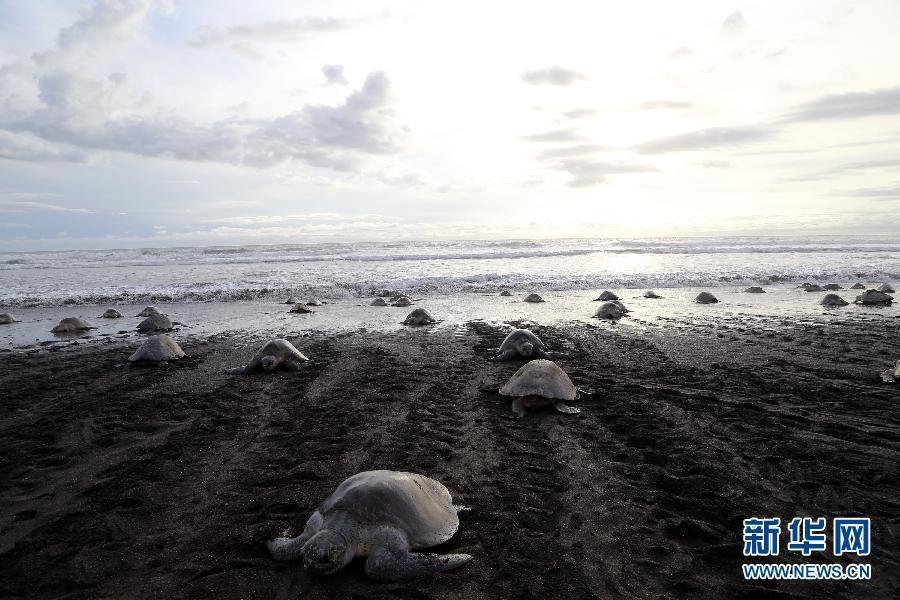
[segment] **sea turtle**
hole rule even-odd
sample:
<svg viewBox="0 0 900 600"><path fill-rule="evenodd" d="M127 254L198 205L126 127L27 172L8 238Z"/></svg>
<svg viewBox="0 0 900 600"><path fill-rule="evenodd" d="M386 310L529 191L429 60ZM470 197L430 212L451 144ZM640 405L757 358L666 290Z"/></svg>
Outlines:
<svg viewBox="0 0 900 600"><path fill-rule="evenodd" d="M129 357L128 361L132 363L139 362L151 362L158 363L164 361L171 361L179 359L185 356L184 352L176 342L169 336L165 334L161 334L152 336L146 339L142 345Z"/></svg>
<svg viewBox="0 0 900 600"><path fill-rule="evenodd" d="M247 373L259 369L269 372L277 369L282 366L287 370L296 371L301 368L301 363L309 361L307 357L288 341L284 339L272 339L262 346L247 365L229 370L232 373Z"/></svg>
<svg viewBox="0 0 900 600"><path fill-rule="evenodd" d="M142 333L152 333L160 331L169 331L173 329L173 323L166 315L160 314L152 314L137 325L137 330Z"/></svg>
<svg viewBox="0 0 900 600"><path fill-rule="evenodd" d="M885 283L880 285L877 289L877 291L890 294L891 293L895 293L895 289L889 284Z"/></svg>
<svg viewBox="0 0 900 600"><path fill-rule="evenodd" d="M154 306L147 306L137 314L134 316L139 317L148 317L154 314L161 314L159 310Z"/></svg>
<svg viewBox="0 0 900 600"><path fill-rule="evenodd" d="M406 296L401 296L392 302L392 306L399 307L406 307L411 305L414 303Z"/></svg>
<svg viewBox="0 0 900 600"><path fill-rule="evenodd" d="M436 321L430 313L423 308L416 308L404 320L403 324L407 325L418 326L436 323Z"/></svg>
<svg viewBox="0 0 900 600"><path fill-rule="evenodd" d="M605 302L599 306L594 315L595 317L603 319L617 320L621 318L625 315L625 311L621 305L615 302L609 301L611 302Z"/></svg>
<svg viewBox="0 0 900 600"><path fill-rule="evenodd" d="M820 292L824 291L824 288L816 284L804 284L803 289L807 292Z"/></svg>
<svg viewBox="0 0 900 600"><path fill-rule="evenodd" d="M382 307L387 306L387 302L381 297L379 297L372 301L370 305L373 306L377 306Z"/></svg>
<svg viewBox="0 0 900 600"><path fill-rule="evenodd" d="M549 405L553 405L556 410L562 413L572 414L581 412L578 408L568 406L564 403L578 398L578 393L574 385L566 373L554 361L543 359L537 359L529 362L518 370L499 391L500 394L511 397L513 401L511 407L513 414L518 418L525 416L525 409Z"/></svg>
<svg viewBox="0 0 900 600"><path fill-rule="evenodd" d="M19 321L9 314L5 313L0 314L0 324L9 324L14 323Z"/></svg>
<svg viewBox="0 0 900 600"><path fill-rule="evenodd" d="M892 303L893 297L883 292L870 289L857 296L855 302L859 304L868 305L887 305Z"/></svg>
<svg viewBox="0 0 900 600"><path fill-rule="evenodd" d="M385 470L360 472L343 481L309 518L301 535L294 538L279 538L266 543L270 554L277 560L292 560L302 557L307 567L318 574L332 574L344 567L355 557L366 557L365 572L370 579L384 582L397 581L454 569L472 560L469 554L453 554L441 555L414 551L442 544L452 538L459 526L459 519L449 491L439 482L419 474Z"/></svg>
<svg viewBox="0 0 900 600"><path fill-rule="evenodd" d="M650 290L646 290L643 295L644 298L653 299L658 299L663 297L655 292L656 291Z"/></svg>
<svg viewBox="0 0 900 600"><path fill-rule="evenodd" d="M693 301L696 303L705 304L719 303L719 301L713 294L704 291L697 295Z"/></svg>
<svg viewBox="0 0 900 600"><path fill-rule="evenodd" d="M305 303L309 306L320 306L326 303L318 298L312 298Z"/></svg>
<svg viewBox="0 0 900 600"><path fill-rule="evenodd" d="M844 289L841 285L834 283L830 283L823 286L822 285L823 290L831 291L835 291Z"/></svg>
<svg viewBox="0 0 900 600"><path fill-rule="evenodd" d="M511 292L507 290L502 290L499 295L505 297L512 296L512 294Z"/></svg>
<svg viewBox="0 0 900 600"><path fill-rule="evenodd" d="M536 293L531 293L525 297L524 302L535 303L541 303L546 301L540 296Z"/></svg>
<svg viewBox="0 0 900 600"><path fill-rule="evenodd" d="M743 291L746 293L752 293L757 294L766 293L766 292L762 287L756 286L752 286L747 288Z"/></svg>
<svg viewBox="0 0 900 600"><path fill-rule="evenodd" d="M853 284L850 289L866 289L866 286L862 283L858 282L854 284Z"/></svg>
<svg viewBox="0 0 900 600"><path fill-rule="evenodd" d="M110 308L103 313L100 318L111 319L123 318L123 316L118 310Z"/></svg>
<svg viewBox="0 0 900 600"><path fill-rule="evenodd" d="M604 301L602 302L610 301L619 300L618 296L612 292L608 291L604 291L593 301Z"/></svg>
<svg viewBox="0 0 900 600"><path fill-rule="evenodd" d="M825 296L819 303L820 305L828 307L845 306L849 304L848 302L842 299L838 294L830 293Z"/></svg>
<svg viewBox="0 0 900 600"><path fill-rule="evenodd" d="M515 329L506 336L499 349L498 354L493 360L498 362L520 357L530 358L534 356L546 359L550 358L543 343L535 334L528 330L524 329Z"/></svg>
<svg viewBox="0 0 900 600"><path fill-rule="evenodd" d="M88 322L80 318L71 317L62 319L51 331L58 334L65 334L74 333L85 330L98 328Z"/></svg>
<svg viewBox="0 0 900 600"><path fill-rule="evenodd" d="M291 313L295 313L306 314L314 312L314 311L301 302L294 305L289 311Z"/></svg>
<svg viewBox="0 0 900 600"><path fill-rule="evenodd" d="M301 302L299 298L296 296L291 296L283 303L285 304L289 304L293 305L297 304Z"/></svg>

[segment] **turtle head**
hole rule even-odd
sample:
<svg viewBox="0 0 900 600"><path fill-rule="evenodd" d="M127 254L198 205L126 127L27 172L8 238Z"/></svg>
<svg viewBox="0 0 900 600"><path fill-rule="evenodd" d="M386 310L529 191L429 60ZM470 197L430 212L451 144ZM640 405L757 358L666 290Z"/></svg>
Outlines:
<svg viewBox="0 0 900 600"><path fill-rule="evenodd" d="M533 355L534 347L532 343L528 341L524 341L519 344L518 349L519 354L525 357L529 357Z"/></svg>
<svg viewBox="0 0 900 600"><path fill-rule="evenodd" d="M262 369L266 371L270 371L274 370L277 366L277 359L273 356L268 355L261 358L260 362Z"/></svg>
<svg viewBox="0 0 900 600"><path fill-rule="evenodd" d="M316 573L325 575L333 573L341 569L351 561L354 555L353 550L343 535L333 530L324 529L309 539L302 549L305 566Z"/></svg>

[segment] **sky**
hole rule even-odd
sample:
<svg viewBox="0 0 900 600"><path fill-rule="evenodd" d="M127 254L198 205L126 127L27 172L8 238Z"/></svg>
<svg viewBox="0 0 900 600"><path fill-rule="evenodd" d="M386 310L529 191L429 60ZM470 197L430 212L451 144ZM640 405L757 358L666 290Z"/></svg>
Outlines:
<svg viewBox="0 0 900 600"><path fill-rule="evenodd" d="M873 235L900 232L900 2L896 0L757 2L692 1L568 2L297 1L237 0L0 0L0 251L371 240L738 235Z"/></svg>

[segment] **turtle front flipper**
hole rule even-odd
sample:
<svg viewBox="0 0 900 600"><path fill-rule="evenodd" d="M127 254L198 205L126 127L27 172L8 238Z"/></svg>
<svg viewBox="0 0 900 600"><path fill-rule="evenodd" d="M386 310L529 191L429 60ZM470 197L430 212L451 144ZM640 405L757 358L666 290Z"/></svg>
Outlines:
<svg viewBox="0 0 900 600"><path fill-rule="evenodd" d="M371 542L371 548L365 566L366 575L373 580L383 582L391 582L404 580L458 568L473 558L469 554L456 554L440 555L432 553L411 553L406 536L398 529L386 527L374 532Z"/></svg>
<svg viewBox="0 0 900 600"><path fill-rule="evenodd" d="M247 368L246 366L242 366L234 368L228 369L225 371L230 374L242 374L246 372Z"/></svg>
<svg viewBox="0 0 900 600"><path fill-rule="evenodd" d="M266 542L266 546L271 556L276 560L285 561L294 560L301 557L303 547L311 537L318 533L322 526L323 522L323 517L317 509L308 520L300 536L293 538L282 537Z"/></svg>
<svg viewBox="0 0 900 600"><path fill-rule="evenodd" d="M512 402L511 409L515 418L521 418L526 415L526 411L521 398L515 398Z"/></svg>
<svg viewBox="0 0 900 600"><path fill-rule="evenodd" d="M284 361L283 365L286 370L293 371L300 371L302 367L300 363L296 361L289 359Z"/></svg>
<svg viewBox="0 0 900 600"><path fill-rule="evenodd" d="M576 414L582 412L579 408L567 406L564 402L558 402L554 404L554 407L558 412L568 414Z"/></svg>
<svg viewBox="0 0 900 600"><path fill-rule="evenodd" d="M552 359L551 354L541 348L535 347L534 352L535 356L539 357L537 358L548 359L548 360Z"/></svg>
<svg viewBox="0 0 900 600"><path fill-rule="evenodd" d="M512 359L518 355L517 351L513 349L509 349L501 353L492 359L495 362L500 362Z"/></svg>

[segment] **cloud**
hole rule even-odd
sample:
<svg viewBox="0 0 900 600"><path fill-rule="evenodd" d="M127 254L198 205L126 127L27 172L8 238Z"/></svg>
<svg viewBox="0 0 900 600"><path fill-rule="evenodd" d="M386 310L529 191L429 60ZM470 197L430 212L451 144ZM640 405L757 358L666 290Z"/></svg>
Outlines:
<svg viewBox="0 0 900 600"><path fill-rule="evenodd" d="M20 213L40 211L89 214L95 212L90 210L82 208L74 208L43 202L35 201L34 198L45 198L49 194L35 193L9 192L0 192L0 212L7 213Z"/></svg>
<svg viewBox="0 0 900 600"><path fill-rule="evenodd" d="M585 75L576 71L557 66L551 66L545 68L525 71L521 77L522 81L531 85L545 85L568 86L580 80L586 79Z"/></svg>
<svg viewBox="0 0 900 600"><path fill-rule="evenodd" d="M635 148L639 153L648 154L656 154L672 152L697 150L748 143L764 140L772 136L774 132L766 127L723 127L698 130L675 135L658 138L639 144Z"/></svg>
<svg viewBox="0 0 900 600"><path fill-rule="evenodd" d="M641 103L634 107L635 110L675 110L692 108L694 105L688 102L661 100L657 100L653 101L646 101Z"/></svg>
<svg viewBox="0 0 900 600"><path fill-rule="evenodd" d="M577 134L572 129L562 129L560 130L555 130L524 136L523 139L532 142L537 142L541 143L546 142L571 142L585 140L585 137Z"/></svg>
<svg viewBox="0 0 900 600"><path fill-rule="evenodd" d="M736 10L728 16L722 23L722 29L729 34L736 34L741 32L746 29L747 25L745 18L740 10Z"/></svg>
<svg viewBox="0 0 900 600"><path fill-rule="evenodd" d="M0 159L30 161L50 161L83 162L87 160L86 154L76 149L49 143L31 134L16 134L11 132L0 130Z"/></svg>
<svg viewBox="0 0 900 600"><path fill-rule="evenodd" d="M568 159L557 162L554 166L557 170L561 170L573 176L569 183L569 187L586 187L608 182L610 175L614 175L630 173L643 173L657 171L657 169L651 165L617 162L602 162L585 159Z"/></svg>
<svg viewBox="0 0 900 600"><path fill-rule="evenodd" d="M849 191L839 192L839 195L858 197L871 198L881 200L889 200L900 199L900 184L888 185L890 186L865 188Z"/></svg>
<svg viewBox="0 0 900 600"><path fill-rule="evenodd" d="M324 17L301 17L303 18L263 21L259 23L236 25L223 29L206 28L200 31L196 37L188 43L192 46L200 48L223 44L252 41L259 42L285 42L298 41L318 32L330 32L344 30L354 25L356 21Z"/></svg>
<svg viewBox="0 0 900 600"><path fill-rule="evenodd" d="M587 155L611 149L607 146L596 144L580 144L576 145L549 149L538 154L538 159L547 160Z"/></svg>
<svg viewBox="0 0 900 600"><path fill-rule="evenodd" d="M322 68L322 72L326 79L329 85L347 85L348 81L344 74L344 69L342 65L324 65Z"/></svg>
<svg viewBox="0 0 900 600"><path fill-rule="evenodd" d="M225 120L208 123L192 123L171 112L140 115L137 108L121 105L119 88L124 85L124 78L115 75L103 80L95 80L61 69L41 76L38 80L40 106L27 116L8 122L0 122L0 129L36 136L49 142L64 143L78 148L124 152L132 154L185 160L208 161L263 167L294 160L314 166L346 171L354 168L365 156L393 152L404 129L393 121L391 85L383 71L370 74L360 89L348 95L342 105L308 105L297 111L269 119L243 120Z"/></svg>
<svg viewBox="0 0 900 600"><path fill-rule="evenodd" d="M728 161L724 160L707 160L700 163L704 167L710 168L721 169L727 169L732 168L732 164Z"/></svg>
<svg viewBox="0 0 900 600"><path fill-rule="evenodd" d="M573 109L565 112L564 116L569 119L578 119L585 118L598 115L600 112L599 110L586 108L579 108L577 109Z"/></svg>
<svg viewBox="0 0 900 600"><path fill-rule="evenodd" d="M670 52L668 56L673 59L681 59L688 58L694 55L694 51L690 47L686 46L681 46L674 49Z"/></svg>
<svg viewBox="0 0 900 600"><path fill-rule="evenodd" d="M856 92L828 95L796 107L785 117L786 121L794 122L848 119L872 116L900 114L900 86L865 92Z"/></svg>

